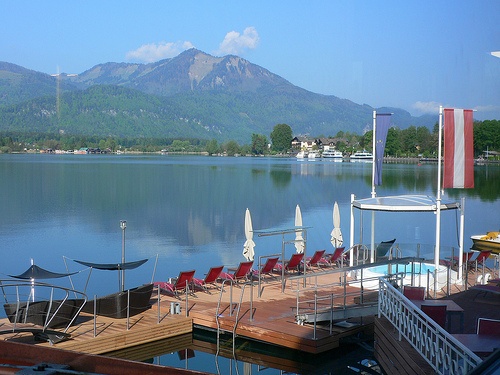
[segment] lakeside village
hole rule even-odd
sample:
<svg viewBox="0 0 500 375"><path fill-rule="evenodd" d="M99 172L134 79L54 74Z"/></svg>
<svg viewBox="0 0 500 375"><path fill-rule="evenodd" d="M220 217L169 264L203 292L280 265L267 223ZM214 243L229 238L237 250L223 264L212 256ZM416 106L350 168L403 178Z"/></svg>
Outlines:
<svg viewBox="0 0 500 375"><path fill-rule="evenodd" d="M360 159L371 160L372 156L371 149L367 150L355 150L342 152L337 149L339 144L343 142L345 150L348 143L345 139L339 138L323 138L311 139L304 137L293 137L289 152L268 156L285 157L295 157L299 159L306 159L310 160L321 159L332 159L341 160ZM70 150L54 149L50 148L38 150L24 150L28 153L55 154L73 154L77 155L96 154L104 154L149 153L140 151L120 150L113 151L111 148L103 148L83 147L77 150ZM189 151L162 149L163 150L152 152L163 155L184 155L182 154L221 156L263 156L249 153L245 154L236 153L232 154L225 151L211 154L207 151ZM420 153L416 156L385 156L383 161L390 162L394 162L403 161L412 163L427 162L437 162L437 158L425 157ZM486 150L475 158L475 164L490 163L500 163L500 152Z"/></svg>
<svg viewBox="0 0 500 375"><path fill-rule="evenodd" d="M345 131L338 131L336 135L323 136L295 135L292 128L286 124L276 124L269 136L262 134L252 134L250 142L241 144L234 140L221 141L195 138L108 138L67 135L63 132L53 135L37 134L33 135L23 134L0 133L0 153L37 153L60 154L87 154L156 153L166 155L173 154L221 156L259 156L296 157L300 159L313 160L317 158L349 159L357 153L373 153L373 130L369 130L361 135ZM437 123L432 131L426 126L411 126L405 129L390 126L387 130L384 151L385 159L391 159L395 161L408 159L412 162L427 161L436 161L439 135L439 128ZM500 161L500 140L497 135L500 124L499 119L473 122L473 152L476 162Z"/></svg>

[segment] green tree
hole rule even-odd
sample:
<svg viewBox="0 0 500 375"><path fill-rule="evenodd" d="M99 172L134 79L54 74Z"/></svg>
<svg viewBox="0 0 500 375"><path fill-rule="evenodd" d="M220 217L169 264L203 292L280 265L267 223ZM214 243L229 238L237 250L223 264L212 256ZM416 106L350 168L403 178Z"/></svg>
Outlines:
<svg viewBox="0 0 500 375"><path fill-rule="evenodd" d="M228 156L233 156L240 153L240 147L236 141L232 140L231 140L227 142L224 148Z"/></svg>
<svg viewBox="0 0 500 375"><path fill-rule="evenodd" d="M257 134L253 133L255 134L252 134L251 153L254 155L262 155L266 153L268 143L267 138L265 135Z"/></svg>
<svg viewBox="0 0 500 375"><path fill-rule="evenodd" d="M286 152L291 146L291 142L293 138L292 131L291 127L286 124L277 124L273 129L270 136L272 144L272 150L278 152Z"/></svg>
<svg viewBox="0 0 500 375"><path fill-rule="evenodd" d="M373 130L369 130L361 137L360 142L359 141L361 147L366 150L372 150L373 146Z"/></svg>
<svg viewBox="0 0 500 375"><path fill-rule="evenodd" d="M171 145L171 150L175 152L183 152L187 151L190 147L190 145L189 141L174 140Z"/></svg>
<svg viewBox="0 0 500 375"><path fill-rule="evenodd" d="M219 153L220 149L217 140L213 139L209 141L206 146L206 151L209 155L213 155Z"/></svg>
<svg viewBox="0 0 500 375"><path fill-rule="evenodd" d="M474 122L474 144L475 154L481 154L486 151L500 151L500 120L487 120L480 122Z"/></svg>
<svg viewBox="0 0 500 375"><path fill-rule="evenodd" d="M400 134L401 133L400 129L393 127L392 127L388 129L387 137L386 141L385 154L392 156L396 156L401 153L401 149Z"/></svg>

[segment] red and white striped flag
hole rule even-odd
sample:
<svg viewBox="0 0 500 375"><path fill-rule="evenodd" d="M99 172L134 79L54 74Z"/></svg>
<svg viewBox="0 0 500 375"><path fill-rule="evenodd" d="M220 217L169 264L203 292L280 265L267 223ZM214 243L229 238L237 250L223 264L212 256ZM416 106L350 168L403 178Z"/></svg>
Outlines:
<svg viewBox="0 0 500 375"><path fill-rule="evenodd" d="M443 188L474 188L474 165L473 142L473 111L460 109L444 109L444 159Z"/></svg>

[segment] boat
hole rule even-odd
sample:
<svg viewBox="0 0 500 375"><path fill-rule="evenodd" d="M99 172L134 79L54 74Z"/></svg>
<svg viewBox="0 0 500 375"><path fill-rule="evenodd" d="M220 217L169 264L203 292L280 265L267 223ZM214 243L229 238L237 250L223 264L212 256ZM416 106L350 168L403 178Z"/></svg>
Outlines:
<svg viewBox="0 0 500 375"><path fill-rule="evenodd" d="M299 159L304 159L306 155L304 151L301 151L297 153L296 158Z"/></svg>
<svg viewBox="0 0 500 375"><path fill-rule="evenodd" d="M473 245L472 249L476 250L485 251L490 251L495 254L500 254L500 231L496 232L487 232L486 235L472 235L471 240L473 241Z"/></svg>
<svg viewBox="0 0 500 375"><path fill-rule="evenodd" d="M319 153L315 151L309 151L308 155L308 159L315 159L319 157Z"/></svg>
<svg viewBox="0 0 500 375"><path fill-rule="evenodd" d="M328 150L323 151L322 157L325 158L342 159L343 157L343 155L341 151L330 149L326 149Z"/></svg>
<svg viewBox="0 0 500 375"><path fill-rule="evenodd" d="M148 283L140 286L110 294L105 296L96 298L87 302L83 308L83 312L119 319L138 314L152 307L150 301L153 289L153 283ZM121 263L94 263L78 260L73 260L82 265L95 269L110 271L121 271L134 269L145 263L148 259Z"/></svg>
<svg viewBox="0 0 500 375"><path fill-rule="evenodd" d="M373 160L373 156L372 153L368 152L365 150L361 151L358 151L354 153L354 154L350 156L350 159L353 160L358 161L356 160L365 161L371 161Z"/></svg>

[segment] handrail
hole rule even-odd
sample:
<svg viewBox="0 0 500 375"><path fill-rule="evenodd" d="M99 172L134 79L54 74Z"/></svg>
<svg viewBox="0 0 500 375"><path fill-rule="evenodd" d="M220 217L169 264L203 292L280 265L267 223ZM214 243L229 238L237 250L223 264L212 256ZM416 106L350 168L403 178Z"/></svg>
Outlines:
<svg viewBox="0 0 500 375"><path fill-rule="evenodd" d="M406 264L418 262L423 262L422 258L407 257L391 260L390 259L374 263L365 264L349 267L337 268L310 273L303 275L290 276L288 280L292 282L297 281L296 289L292 289L296 294L296 312L297 318L302 315L310 313L314 314L313 339L316 339L316 320L322 301L328 301L333 315L333 307L335 298L341 298L339 309L347 310L347 297L359 296L361 305L363 303L363 299L366 294L363 284L370 281L378 281L379 276L367 278L362 275L363 269L375 266L396 264ZM322 276L340 273L339 281L321 284L317 280ZM386 277L401 285L405 272L397 272ZM315 294L314 300L300 300L301 293L312 290ZM348 293L346 288L348 284L355 284L357 283L361 285L359 291ZM347 275L357 271L361 273L360 279L355 279L347 280ZM330 293L331 287L343 287L343 292L336 294ZM311 312L311 308L301 309L301 306L305 305L309 306L314 303L314 307ZM317 295L320 290L328 291L326 295ZM309 286L301 288L301 284L307 285L306 280L309 280ZM298 319L297 324L303 324L302 320ZM376 301L371 304L376 306ZM369 307L371 305L363 304Z"/></svg>
<svg viewBox="0 0 500 375"><path fill-rule="evenodd" d="M398 290L385 280L381 278L379 284L378 317L384 316L394 327L398 332L399 340L404 337L411 345L429 364L437 374L468 373L480 363L481 359L436 323L418 308Z"/></svg>
<svg viewBox="0 0 500 375"><path fill-rule="evenodd" d="M47 304L35 315L40 314L39 318L44 323L40 324L43 330L48 330L58 316L61 318L60 313L62 313L65 305L69 299L70 293L81 296L81 305L75 304L74 309L68 317L69 320L64 322L64 327L63 332L66 333L69 328L75 321L87 301L87 297L85 293L72 289L36 281L26 280L0 280L0 284L6 304L10 304L8 300L9 292L10 287L15 290L14 295L16 300L15 304L15 311L13 316L8 316L9 320L14 323L14 330L18 323L27 323L29 316L29 310L35 303L42 302ZM48 290L48 296L42 300L38 301L34 301L34 288L38 288L44 290ZM26 302L22 302L22 295L19 291L25 289ZM7 315L9 314L6 309ZM23 314L24 318L20 315Z"/></svg>
<svg viewBox="0 0 500 375"><path fill-rule="evenodd" d="M239 322L239 316L241 309L241 307L245 290L247 283L244 283L241 289L240 299L236 313L235 320L232 333L233 335L233 356L235 353L235 346L236 332L237 326Z"/></svg>
<svg viewBox="0 0 500 375"><path fill-rule="evenodd" d="M254 281L250 280L242 284L240 297L237 305L234 324L232 330L232 341L233 355L235 358L235 351L236 331L240 318L241 307L243 303L243 299L245 292L247 286L250 285L250 321L254 320L253 319L253 282ZM217 328L217 348L216 357L218 356L220 347L220 334L221 330L219 318L220 316L220 311L223 293L224 293L224 286L226 282L230 284L229 287L229 316L233 316L233 301L232 294L233 292L234 280L230 279L223 279L221 285L215 316Z"/></svg>
<svg viewBox="0 0 500 375"><path fill-rule="evenodd" d="M223 292L224 294L224 286L226 282L232 283L230 287L231 291L231 295L232 293L232 285L233 281L230 279L223 279L222 281L220 290L219 295L219 299L218 301L215 315L217 328L217 350L215 356L217 357L219 353L220 343L220 323L219 319L220 313L220 308ZM230 317L231 315L232 305L231 307L230 305ZM231 299L231 305L232 303L232 297Z"/></svg>

